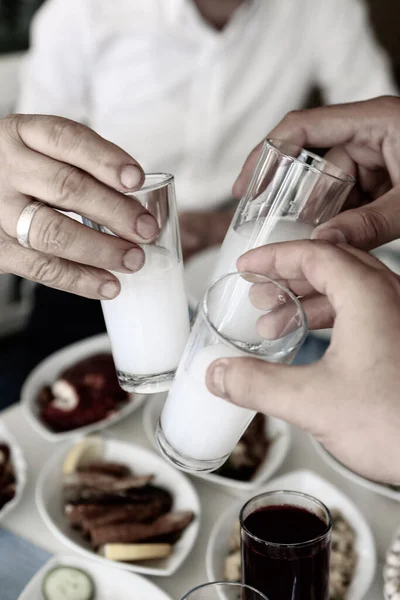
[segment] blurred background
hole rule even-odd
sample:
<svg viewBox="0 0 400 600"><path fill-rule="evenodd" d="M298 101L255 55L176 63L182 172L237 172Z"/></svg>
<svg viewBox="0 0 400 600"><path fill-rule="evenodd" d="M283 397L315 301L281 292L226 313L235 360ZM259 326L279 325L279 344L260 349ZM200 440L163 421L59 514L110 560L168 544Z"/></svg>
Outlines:
<svg viewBox="0 0 400 600"><path fill-rule="evenodd" d="M369 89L374 88L372 83L375 79L380 80L376 89L390 89L395 89L392 82L388 83L391 75L387 73L379 79L379 72L388 69L379 69L379 65L384 64L378 60L385 60L379 55L380 51L375 45L374 37L385 50L390 60L391 69L398 87L400 86L400 4L399 0L364 0L369 16L370 25L361 18L355 24L354 37L352 46L351 29L352 23L348 26L344 36L343 46L347 46L347 56L343 51L342 61L347 67L341 71L336 64L336 71L334 76L330 74L324 77L324 70L329 73L330 63L330 57L328 51L322 69L321 80L326 83L325 96L328 102L349 101L365 97ZM36 29L35 45L40 47L30 66L30 72L20 79L20 69L30 45L30 26L35 13L46 0L0 0L0 118L17 110L18 101L21 104L21 80L30 89L27 95L22 92L22 102L23 110L27 112L42 112L36 107L47 106L46 89L37 103L31 101L41 85L40 70L40 59L46 63L46 52L51 52L48 40L44 48L40 48L41 44L40 36L53 38L46 29L46 19L41 20L41 28ZM19 347L24 338L19 335L23 329L32 309L32 297L33 286L14 277L6 275L0 275L0 386L2 382L2 374L6 373L7 378L10 370L10 361L17 365L14 359L20 351ZM50 345L43 343L43 347L39 349L40 339L45 338L39 315L33 332L25 345L36 346L31 349L32 355L26 364L26 370L33 367L36 362L59 346L74 341L79 335L79 327L82 331L82 337L96 333L102 323L102 319L98 302L95 309L88 309L88 303L84 305L76 300L67 299L61 294L48 297L42 304L46 308L42 309L48 319L51 311L49 307L65 302L63 314L69 311L74 311L82 317L77 321L75 333L70 327L64 339L61 333L58 342L52 341ZM322 103L324 96L318 87L311 86L305 95L302 90L298 94L294 93L293 105L284 106L283 110L305 106L314 106ZM151 165L153 170L172 170L167 159L164 167L164 157L160 155L157 159L161 165ZM69 4L67 0L48 0L49 4L57 5L65 11ZM66 114L61 110L54 109L48 110L44 108L43 112L52 112L81 120L73 114ZM270 125L266 122L263 130L251 143L250 147L257 143ZM371 71L368 70L368 57L374 54L379 57L371 67ZM358 70L358 60L364 51L364 70ZM359 81L351 82L353 75L351 69L361 73ZM343 0L341 6L350 5L363 0ZM364 48L362 44L358 45L359 39L363 40L363 32L357 30L361 26L365 28ZM51 69L45 66L43 79L51 77ZM87 325L95 311L97 324ZM62 74L58 73L57 68L53 71L54 79L62 78ZM215 144L226 142L222 135L219 140L217 135ZM324 0L319 5L318 10L323 12L325 4ZM275 120L277 112L271 109L270 117ZM195 0L182 0L188 4L195 5ZM165 6L169 6L169 2L176 4L175 0L165 0ZM289 62L286 55L282 68ZM333 40L336 45L340 39L340 35ZM120 139L116 133L115 143L120 143ZM57 312L54 308L54 320L56 324ZM210 3L202 2L203 6L207 8ZM348 61L346 57L354 57L354 61ZM52 324L50 319L48 327L51 331ZM228 5L229 0L219 3ZM57 43L57 32L53 36ZM59 28L61 32L64 25L60 24ZM252 130L260 131L258 122L257 128ZM154 149L161 144L154 143ZM138 154L137 159L142 160L142 156ZM56 81L52 89L57 89ZM330 23L328 18L327 28L329 29ZM242 139L239 134L238 145ZM210 244L220 240L211 240ZM332 41L327 38L327 45ZM104 129L99 131L104 135ZM106 130L106 137L114 137L108 135ZM63 31L64 36L69 32ZM13 355L13 348L17 354ZM106 98L103 104L107 105ZM93 125L89 118L88 123ZM249 143L250 135L246 141ZM120 6L115 2L115 7ZM76 6L80 9L79 2ZM196 18L201 18L199 13ZM330 35L328 30L325 35ZM338 21L342 15L338 15ZM58 95L62 98L62 92ZM236 3L232 0L230 4ZM217 210L221 208L216 205ZM332 7L331 2L327 3ZM142 153L142 148L138 147ZM204 184L204 180L199 183ZM153 6L152 1L149 5ZM48 14L47 19L51 18ZM381 95L376 93L372 95Z"/></svg>

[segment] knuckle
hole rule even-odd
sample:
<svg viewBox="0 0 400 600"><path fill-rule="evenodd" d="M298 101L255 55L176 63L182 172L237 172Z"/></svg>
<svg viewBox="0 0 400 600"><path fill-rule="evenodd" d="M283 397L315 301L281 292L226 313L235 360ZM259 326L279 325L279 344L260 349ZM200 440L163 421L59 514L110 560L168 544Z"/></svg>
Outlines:
<svg viewBox="0 0 400 600"><path fill-rule="evenodd" d="M56 197L61 206L68 207L71 197L84 194L86 186L86 175L78 169L69 165L62 165L58 170L51 185L52 189L56 195Z"/></svg>
<svg viewBox="0 0 400 600"><path fill-rule="evenodd" d="M12 244L6 239L0 237L0 273L11 273L13 268L10 268L10 261L12 254Z"/></svg>
<svg viewBox="0 0 400 600"><path fill-rule="evenodd" d="M293 110L288 112L285 116L284 120L288 122L297 122L301 120L303 113L304 115L304 110L302 109L296 109L298 110Z"/></svg>
<svg viewBox="0 0 400 600"><path fill-rule="evenodd" d="M56 147L61 147L65 150L74 150L79 142L80 137L79 134L81 126L73 121L63 118L54 118L51 126L48 130L48 140L51 146Z"/></svg>
<svg viewBox="0 0 400 600"><path fill-rule="evenodd" d="M64 275L63 272L63 268L61 258L44 256L35 258L31 266L30 273L30 277L34 280L50 286L61 286Z"/></svg>
<svg viewBox="0 0 400 600"><path fill-rule="evenodd" d="M0 121L0 126L1 136L0 143L2 142L6 144L7 151L9 151L9 146L10 142L16 143L16 142L20 141L19 129L21 118L21 116L16 114L10 114Z"/></svg>
<svg viewBox="0 0 400 600"><path fill-rule="evenodd" d="M38 224L36 232L37 245L40 250L50 253L56 253L58 254L62 252L74 242L70 235L63 226L63 221L59 216L55 216Z"/></svg>
<svg viewBox="0 0 400 600"><path fill-rule="evenodd" d="M361 232L363 238L366 238L370 245L378 245L383 242L390 232L391 226L385 215L371 207L367 207L358 211L361 221Z"/></svg>
<svg viewBox="0 0 400 600"><path fill-rule="evenodd" d="M379 109L384 111L390 113L390 114L394 112L398 115L400 107L400 99L395 96L386 95L378 98L376 101L379 106Z"/></svg>

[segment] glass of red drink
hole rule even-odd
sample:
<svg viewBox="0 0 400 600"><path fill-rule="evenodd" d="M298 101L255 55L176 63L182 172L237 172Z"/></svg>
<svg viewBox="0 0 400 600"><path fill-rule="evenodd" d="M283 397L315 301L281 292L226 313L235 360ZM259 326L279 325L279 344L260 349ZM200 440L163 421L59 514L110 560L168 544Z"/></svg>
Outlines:
<svg viewBox="0 0 400 600"><path fill-rule="evenodd" d="M271 600L329 600L329 570L331 527L331 516L326 506L315 498L299 492L285 491L275 491L258 495L247 502L243 507L240 514L242 565L242 581L262 592Z"/></svg>

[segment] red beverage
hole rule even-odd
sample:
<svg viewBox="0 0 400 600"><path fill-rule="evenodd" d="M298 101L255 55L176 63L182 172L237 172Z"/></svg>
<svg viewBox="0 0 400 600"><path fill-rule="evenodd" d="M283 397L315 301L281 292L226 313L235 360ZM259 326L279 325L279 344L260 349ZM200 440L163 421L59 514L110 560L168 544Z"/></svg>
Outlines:
<svg viewBox="0 0 400 600"><path fill-rule="evenodd" d="M271 600L329 600L330 515L326 508L327 518L312 511L304 501L301 506L293 504L271 504L263 506L258 502L254 510L245 510L256 499L252 499L242 510L242 581L262 592ZM307 500L309 497L299 494L292 494L294 498L298 496ZM291 493L281 492L288 500ZM270 498L271 494L265 494L264 498Z"/></svg>

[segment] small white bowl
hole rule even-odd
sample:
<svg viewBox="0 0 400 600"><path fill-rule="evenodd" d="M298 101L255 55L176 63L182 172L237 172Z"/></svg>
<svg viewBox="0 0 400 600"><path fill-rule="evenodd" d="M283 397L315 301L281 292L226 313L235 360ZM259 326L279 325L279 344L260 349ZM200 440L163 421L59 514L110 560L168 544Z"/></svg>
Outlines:
<svg viewBox="0 0 400 600"><path fill-rule="evenodd" d="M258 493L275 490L286 490L297 491L314 496L323 502L330 508L340 510L356 531L356 550L358 557L357 567L347 595L347 600L361 600L368 590L374 578L376 567L376 552L374 540L370 527L357 507L337 488L311 471L303 470L298 470L274 479L260 489ZM212 529L206 552L206 568L209 581L223 580L224 562L229 552L229 545L233 526L239 517L240 510L246 500L241 500L228 508L221 516Z"/></svg>
<svg viewBox="0 0 400 600"><path fill-rule="evenodd" d="M17 600L43 600L42 589L43 580L48 572L58 566L66 566L75 567L83 570L91 576L94 582L96 592L95 596L96 600L109 600L113 599L124 600L172 600L170 596L163 591L153 583L138 575L132 573L119 571L113 566L101 564L78 556L58 555L49 560L33 577L24 589Z"/></svg>
<svg viewBox="0 0 400 600"><path fill-rule="evenodd" d="M0 511L0 521L3 521L7 514L17 506L23 494L26 485L27 477L27 463L20 447L1 421L0 422L0 443L6 443L9 447L11 451L11 458L14 469L16 480L16 493L13 499L5 505Z"/></svg>
<svg viewBox="0 0 400 600"><path fill-rule="evenodd" d="M98 353L111 352L110 342L107 334L101 334L78 342L68 346L52 354L35 367L24 383L21 394L21 405L25 416L34 429L46 440L52 442L64 441L77 436L101 430L118 422L141 406L148 396L131 394L130 399L115 413L111 416L92 424L64 432L53 432L40 418L40 409L37 398L40 391L43 386L52 384L61 372L76 363Z"/></svg>
<svg viewBox="0 0 400 600"><path fill-rule="evenodd" d="M198 534L200 515L200 505L198 495L191 482L183 474L167 464L155 453L138 446L104 437L104 460L119 462L128 466L138 475L153 474L155 484L165 488L174 496L173 510L189 510L194 512L196 518L186 529L181 538L174 546L171 555L164 559L140 562L133 564L114 562L102 557L92 550L90 545L79 532L72 529L64 516L62 466L66 455L70 447L62 449L46 463L41 471L37 481L35 494L37 507L42 518L52 533L69 547L89 558L130 571L149 575L162 576L172 575L179 567L190 553Z"/></svg>
<svg viewBox="0 0 400 600"><path fill-rule="evenodd" d="M255 490L263 483L269 479L278 470L285 459L289 450L291 442L291 433L290 426L286 423L280 420L269 417L266 422L266 433L268 438L271 442L264 460L256 472L254 477L249 481L241 481L230 478L224 477L214 473L193 473L192 475L210 482L225 488L225 491L234 495L247 494ZM143 411L143 428L151 444L156 448L155 432L166 396L166 393L155 395L149 398Z"/></svg>

